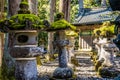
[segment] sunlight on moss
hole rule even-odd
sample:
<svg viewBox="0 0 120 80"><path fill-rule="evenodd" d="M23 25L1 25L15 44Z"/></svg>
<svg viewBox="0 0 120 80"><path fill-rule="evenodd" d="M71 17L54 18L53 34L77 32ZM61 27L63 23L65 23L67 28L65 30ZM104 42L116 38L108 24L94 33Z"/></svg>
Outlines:
<svg viewBox="0 0 120 80"><path fill-rule="evenodd" d="M66 30L65 33L67 36L72 36L77 37L78 35L78 33L72 30Z"/></svg>
<svg viewBox="0 0 120 80"><path fill-rule="evenodd" d="M97 36L109 37L115 34L115 25L111 24L109 21L105 21L107 22L104 22L102 26L99 28L94 30L94 36L98 37Z"/></svg>
<svg viewBox="0 0 120 80"><path fill-rule="evenodd" d="M54 29L65 29L69 28L73 30L76 30L76 27L70 24L70 23L63 19L56 21L51 24L51 28Z"/></svg>

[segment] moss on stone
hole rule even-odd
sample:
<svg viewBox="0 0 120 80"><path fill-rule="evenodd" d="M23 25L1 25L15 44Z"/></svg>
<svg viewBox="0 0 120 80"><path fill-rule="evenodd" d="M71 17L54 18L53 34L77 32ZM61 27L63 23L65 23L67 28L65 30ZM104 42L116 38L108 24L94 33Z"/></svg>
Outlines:
<svg viewBox="0 0 120 80"><path fill-rule="evenodd" d="M78 36L78 33L72 30L66 30L65 33L67 36L71 36L76 37Z"/></svg>
<svg viewBox="0 0 120 80"><path fill-rule="evenodd" d="M20 4L20 9L22 4L23 5L29 6L28 2L24 1L23 0Z"/></svg>
<svg viewBox="0 0 120 80"><path fill-rule="evenodd" d="M7 19L5 20L0 21L0 26L1 32L3 29L3 32L8 32L8 30L40 30L46 27L45 23L42 21L41 21L39 17L33 14L30 14L30 11L28 10L29 6L27 1L22 1L20 4L20 10L17 12L19 13L13 16L8 20Z"/></svg>
<svg viewBox="0 0 120 80"><path fill-rule="evenodd" d="M36 57L37 65L41 66L42 64L40 56L38 56Z"/></svg>
<svg viewBox="0 0 120 80"><path fill-rule="evenodd" d="M56 21L51 24L51 29L65 29L69 28L73 30L76 30L76 27L70 24L70 23L63 19Z"/></svg>
<svg viewBox="0 0 120 80"><path fill-rule="evenodd" d="M114 25L107 21L108 22L104 22L103 25L99 28L94 30L93 34L95 35L93 36L100 37L98 36L106 37L110 37L115 34L115 25Z"/></svg>
<svg viewBox="0 0 120 80"><path fill-rule="evenodd" d="M32 27L33 28L41 28L46 27L42 25L42 21L35 15L31 14L17 14L13 16L9 19L15 22L11 24L13 25L9 26L14 29L20 29L21 28L22 29L26 26L25 23L26 20L31 21Z"/></svg>
<svg viewBox="0 0 120 80"><path fill-rule="evenodd" d="M57 13L55 17L55 21L57 21L63 19L64 19L64 13L60 12L58 13Z"/></svg>

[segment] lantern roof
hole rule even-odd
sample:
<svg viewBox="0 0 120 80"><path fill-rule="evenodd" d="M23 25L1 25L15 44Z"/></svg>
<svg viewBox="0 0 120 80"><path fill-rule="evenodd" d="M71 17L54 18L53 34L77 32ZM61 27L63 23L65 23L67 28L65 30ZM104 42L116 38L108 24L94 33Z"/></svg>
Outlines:
<svg viewBox="0 0 120 80"><path fill-rule="evenodd" d="M37 16L33 14L32 15L28 9L29 7L28 2L24 1L21 1L20 6L19 4L20 10L18 10L18 14L14 15L9 19L1 20L0 23L0 30L4 32L8 32L10 30L41 30L45 28L46 26L44 22L45 21L39 20L41 19Z"/></svg>

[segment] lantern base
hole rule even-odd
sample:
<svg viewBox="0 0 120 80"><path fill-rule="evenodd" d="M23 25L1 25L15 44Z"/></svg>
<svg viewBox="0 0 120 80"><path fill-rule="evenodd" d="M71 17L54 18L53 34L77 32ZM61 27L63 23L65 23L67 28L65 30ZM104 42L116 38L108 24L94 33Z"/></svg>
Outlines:
<svg viewBox="0 0 120 80"><path fill-rule="evenodd" d="M69 79L73 77L73 73L72 69L67 67L66 68L62 68L58 67L60 68L56 68L53 74L53 78L58 79Z"/></svg>

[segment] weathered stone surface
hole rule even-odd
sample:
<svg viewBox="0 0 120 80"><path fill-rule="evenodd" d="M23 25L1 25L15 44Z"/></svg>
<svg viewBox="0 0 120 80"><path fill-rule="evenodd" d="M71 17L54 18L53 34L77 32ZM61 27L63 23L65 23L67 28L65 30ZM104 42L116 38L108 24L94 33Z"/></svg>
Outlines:
<svg viewBox="0 0 120 80"><path fill-rule="evenodd" d="M58 40L54 42L54 45L58 47L64 47L68 45L69 44L69 40Z"/></svg>
<svg viewBox="0 0 120 80"><path fill-rule="evenodd" d="M21 58L32 57L41 55L45 52L41 49L43 48L37 47L14 47L10 49L10 53L12 57L17 58Z"/></svg>
<svg viewBox="0 0 120 80"><path fill-rule="evenodd" d="M26 59L21 59L17 58L16 61L15 70L16 68L15 72L16 80L37 80L37 69L36 64L37 66L36 61L36 59L32 58L31 57L31 61L29 57L27 61L27 57Z"/></svg>
<svg viewBox="0 0 120 80"><path fill-rule="evenodd" d="M99 70L99 75L104 78L112 78L117 77L120 73L120 71L116 70L115 68L105 67L101 67Z"/></svg>
<svg viewBox="0 0 120 80"><path fill-rule="evenodd" d="M58 67L60 68L56 68L53 74L53 77L57 79L67 79L72 77L73 76L73 72L71 68L62 68Z"/></svg>
<svg viewBox="0 0 120 80"><path fill-rule="evenodd" d="M120 78L120 73L118 76L113 79L115 80L119 80Z"/></svg>
<svg viewBox="0 0 120 80"><path fill-rule="evenodd" d="M95 43L97 50L98 48L98 52L97 56L99 57L98 60L98 61L102 61L100 60L104 59L103 65L108 66L113 66L114 64L114 57L115 53L119 52L119 50L115 44L110 40L106 39L108 38L104 38L102 39L100 38L97 40L92 41Z"/></svg>

